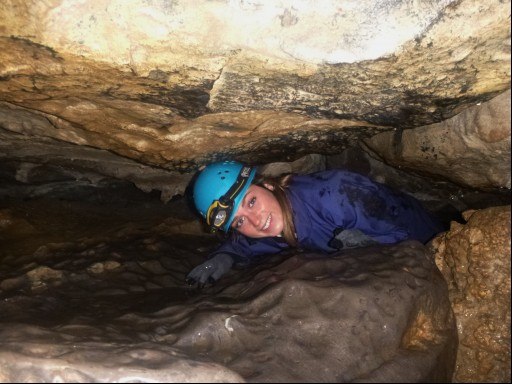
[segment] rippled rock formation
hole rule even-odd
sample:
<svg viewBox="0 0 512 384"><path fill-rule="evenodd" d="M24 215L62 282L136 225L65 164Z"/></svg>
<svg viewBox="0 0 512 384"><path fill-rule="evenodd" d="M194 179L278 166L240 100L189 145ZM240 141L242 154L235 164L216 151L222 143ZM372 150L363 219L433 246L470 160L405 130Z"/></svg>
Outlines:
<svg viewBox="0 0 512 384"><path fill-rule="evenodd" d="M460 340L454 382L510 382L511 376L510 360L511 356L511 306L510 302L511 292L510 262L511 242L511 213L509 205L489 208L479 211L467 211L464 215L468 222L464 225L453 223L450 231L436 238L432 245L437 249L436 262L448 283L451 301L456 315Z"/></svg>
<svg viewBox="0 0 512 384"><path fill-rule="evenodd" d="M326 257L308 253L273 256L254 268L233 271L214 286L201 291L184 285L186 271L202 259L216 239L204 236L172 234L188 228L194 233L194 220L184 214L181 220L171 220L155 214L153 222L126 222L121 213L133 214L129 207L117 206L117 216L103 222L100 214L87 207L62 205L66 217L83 213L83 228L68 227L67 235L48 243L34 235L45 230L37 224L54 223L53 234L67 227L64 220L44 219L43 200L37 205L25 204L0 211L3 235L11 239L11 245L3 248L7 254L1 261L0 341L1 381L75 381L225 381L271 382L282 381L449 381L456 356L457 336L446 285L427 248L416 242L407 242L400 245L362 249ZM89 223L97 219L98 227L92 231Z"/></svg>

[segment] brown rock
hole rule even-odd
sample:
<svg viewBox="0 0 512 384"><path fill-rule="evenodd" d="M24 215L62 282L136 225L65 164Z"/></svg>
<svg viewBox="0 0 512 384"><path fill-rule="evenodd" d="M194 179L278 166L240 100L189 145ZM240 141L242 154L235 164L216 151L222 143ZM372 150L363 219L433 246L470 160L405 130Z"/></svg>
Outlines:
<svg viewBox="0 0 512 384"><path fill-rule="evenodd" d="M465 225L454 223L449 231L434 240L433 245L437 249L436 263L448 282L450 297L457 320L460 340L454 382L510 382L511 376L510 359L511 355L510 310L510 286L511 216L510 205L482 210L466 212L465 216L469 222Z"/></svg>
<svg viewBox="0 0 512 384"><path fill-rule="evenodd" d="M445 121L405 131L383 132L365 141L366 145L387 163L396 167L405 167L429 175L437 175L454 181L461 185L485 189L511 187L510 145L511 141L510 131L511 119L511 94L509 90L489 101L472 107Z"/></svg>

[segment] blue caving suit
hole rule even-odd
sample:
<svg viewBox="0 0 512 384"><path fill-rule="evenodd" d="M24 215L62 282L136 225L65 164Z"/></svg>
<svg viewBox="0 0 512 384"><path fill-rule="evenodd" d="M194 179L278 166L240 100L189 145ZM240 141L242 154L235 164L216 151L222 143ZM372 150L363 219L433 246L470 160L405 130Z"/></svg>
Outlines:
<svg viewBox="0 0 512 384"><path fill-rule="evenodd" d="M344 230L358 229L377 243L392 244L408 239L416 239L424 244L444 229L443 225L426 210L418 200L406 194L395 191L360 174L342 170L329 170L306 175L294 175L286 192L291 204L299 248L329 253L340 249L332 242L337 233ZM234 231L229 238L216 249L210 256L220 253L226 253L232 256L236 264L250 264L263 255L274 254L290 247L283 238L273 237L253 239Z"/></svg>

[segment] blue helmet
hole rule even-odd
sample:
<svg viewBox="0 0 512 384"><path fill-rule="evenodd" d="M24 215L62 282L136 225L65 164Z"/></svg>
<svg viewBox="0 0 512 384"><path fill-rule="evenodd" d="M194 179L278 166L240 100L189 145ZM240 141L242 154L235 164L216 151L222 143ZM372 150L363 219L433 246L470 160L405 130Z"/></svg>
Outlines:
<svg viewBox="0 0 512 384"><path fill-rule="evenodd" d="M213 231L221 229L227 232L230 228L234 216L240 204L256 173L256 168L233 161L224 161L222 162L212 163L202 170L194 184L193 191L193 198L196 208L205 219L207 223Z"/></svg>

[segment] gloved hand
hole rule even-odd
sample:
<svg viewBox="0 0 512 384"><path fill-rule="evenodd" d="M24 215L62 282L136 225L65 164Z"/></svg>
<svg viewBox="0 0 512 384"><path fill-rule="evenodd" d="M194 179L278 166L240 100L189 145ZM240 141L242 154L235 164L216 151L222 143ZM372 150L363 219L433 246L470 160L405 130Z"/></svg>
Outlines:
<svg viewBox="0 0 512 384"><path fill-rule="evenodd" d="M203 287L207 281L213 283L216 281L231 269L234 261L230 255L225 253L220 253L209 259L196 267L187 275L186 282L190 285L194 285L197 281L199 287Z"/></svg>
<svg viewBox="0 0 512 384"><path fill-rule="evenodd" d="M348 229L338 228L334 234L334 238L329 242L329 246L333 248L340 249L350 249L368 246L371 245L378 244L378 242L373 239L369 236L365 234L361 231L357 229Z"/></svg>

